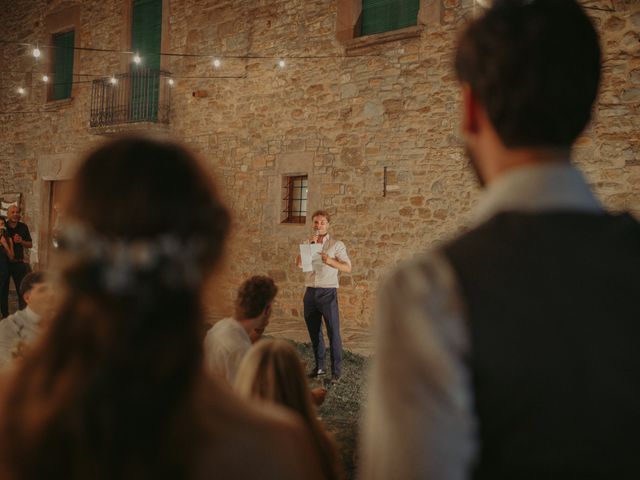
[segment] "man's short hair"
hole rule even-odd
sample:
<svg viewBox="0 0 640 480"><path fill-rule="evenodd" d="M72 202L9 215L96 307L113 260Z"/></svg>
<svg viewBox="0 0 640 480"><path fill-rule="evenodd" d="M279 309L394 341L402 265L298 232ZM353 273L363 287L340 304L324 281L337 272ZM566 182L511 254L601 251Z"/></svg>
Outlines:
<svg viewBox="0 0 640 480"><path fill-rule="evenodd" d="M601 54L597 32L588 16L575 0L495 0L493 6L481 17L472 22L464 31L459 41L455 62L456 73L461 82L467 83L487 112L489 119L506 147L566 147L571 145L589 122L593 103L597 95L601 71Z"/></svg>
<svg viewBox="0 0 640 480"><path fill-rule="evenodd" d="M330 215L327 211L323 210L317 210L312 214L311 218L312 220L317 216L321 216L325 217L328 223L330 223Z"/></svg>
<svg viewBox="0 0 640 480"><path fill-rule="evenodd" d="M28 273L21 282L19 287L20 295L24 297L24 295L30 291L35 285L46 282L46 275L44 271L36 271Z"/></svg>
<svg viewBox="0 0 640 480"><path fill-rule="evenodd" d="M278 289L274 282L270 277L264 276L254 276L244 281L238 291L235 307L235 317L237 320L254 318L258 316L262 313L269 303L271 303L277 294Z"/></svg>

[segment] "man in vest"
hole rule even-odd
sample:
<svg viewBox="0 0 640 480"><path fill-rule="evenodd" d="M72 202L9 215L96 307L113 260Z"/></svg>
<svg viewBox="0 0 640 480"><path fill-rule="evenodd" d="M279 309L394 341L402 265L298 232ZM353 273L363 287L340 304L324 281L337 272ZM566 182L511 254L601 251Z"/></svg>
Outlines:
<svg viewBox="0 0 640 480"><path fill-rule="evenodd" d="M339 272L351 273L351 262L348 256L346 248L343 242L335 239L328 233L330 225L330 217L328 211L318 210L312 214L314 233L309 239L309 243L322 245L320 255L321 263L314 270L305 273L304 316L313 349L315 365L309 374L309 378L315 378L326 374L325 365L325 346L322 331L322 319L324 318L330 345L330 353L332 376L331 383L337 383L341 377L342 359L342 346L340 332L339 312L337 296L337 290L339 286L338 277ZM302 266L301 259L298 254L297 261L298 267Z"/></svg>
<svg viewBox="0 0 640 480"><path fill-rule="evenodd" d="M382 285L376 331L377 343L364 428L361 473L363 479L483 479L500 480L621 479L640 478L639 432L640 425L640 225L628 214L608 214L592 193L582 174L570 162L572 145L588 123L600 80L601 58L597 32L576 0L498 0L466 28L458 43L455 65L462 92L462 127L471 163L485 189L476 210L474 229L423 257L399 268Z"/></svg>

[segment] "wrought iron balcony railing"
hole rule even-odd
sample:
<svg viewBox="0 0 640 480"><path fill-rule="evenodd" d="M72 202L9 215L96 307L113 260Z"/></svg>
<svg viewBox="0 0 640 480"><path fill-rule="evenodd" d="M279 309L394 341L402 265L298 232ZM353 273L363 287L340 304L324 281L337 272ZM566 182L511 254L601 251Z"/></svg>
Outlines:
<svg viewBox="0 0 640 480"><path fill-rule="evenodd" d="M98 127L141 122L164 123L169 122L171 87L170 74L164 71L141 68L136 68L130 72L117 75L113 77L94 80L92 86L90 121L90 127Z"/></svg>

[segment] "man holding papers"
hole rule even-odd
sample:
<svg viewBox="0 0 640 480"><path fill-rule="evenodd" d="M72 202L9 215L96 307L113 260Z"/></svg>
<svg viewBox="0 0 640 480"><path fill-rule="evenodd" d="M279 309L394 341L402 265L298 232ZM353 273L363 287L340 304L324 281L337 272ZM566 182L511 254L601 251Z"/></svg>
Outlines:
<svg viewBox="0 0 640 480"><path fill-rule="evenodd" d="M322 318L324 318L330 345L332 383L338 383L341 374L342 354L337 296L338 280L338 271L351 273L351 263L344 243L331 237L328 232L330 224L330 215L325 211L320 210L315 212L312 217L314 232L310 239L301 244L297 263L305 274L304 316L312 344L315 362L314 368L308 375L312 378L325 375L325 347L322 332Z"/></svg>

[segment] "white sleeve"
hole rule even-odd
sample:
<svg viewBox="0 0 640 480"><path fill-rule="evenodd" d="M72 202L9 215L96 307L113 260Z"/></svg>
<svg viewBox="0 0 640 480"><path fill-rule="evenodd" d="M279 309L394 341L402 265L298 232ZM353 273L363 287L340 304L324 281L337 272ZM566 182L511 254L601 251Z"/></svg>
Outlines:
<svg viewBox="0 0 640 480"><path fill-rule="evenodd" d="M12 363L13 359L12 351L18 341L18 337L9 318L6 318L0 321L0 370L7 368Z"/></svg>
<svg viewBox="0 0 640 480"><path fill-rule="evenodd" d="M351 266L351 262L349 257L348 256L345 244L341 241L337 241L335 247L335 258L342 262L347 263Z"/></svg>
<svg viewBox="0 0 640 480"><path fill-rule="evenodd" d="M469 477L476 448L475 428L470 377L464 358L468 351L468 337L453 271L444 258L435 254L412 262L395 271L383 284L380 294L375 329L375 349L361 439L361 480L421 479L461 480Z"/></svg>

